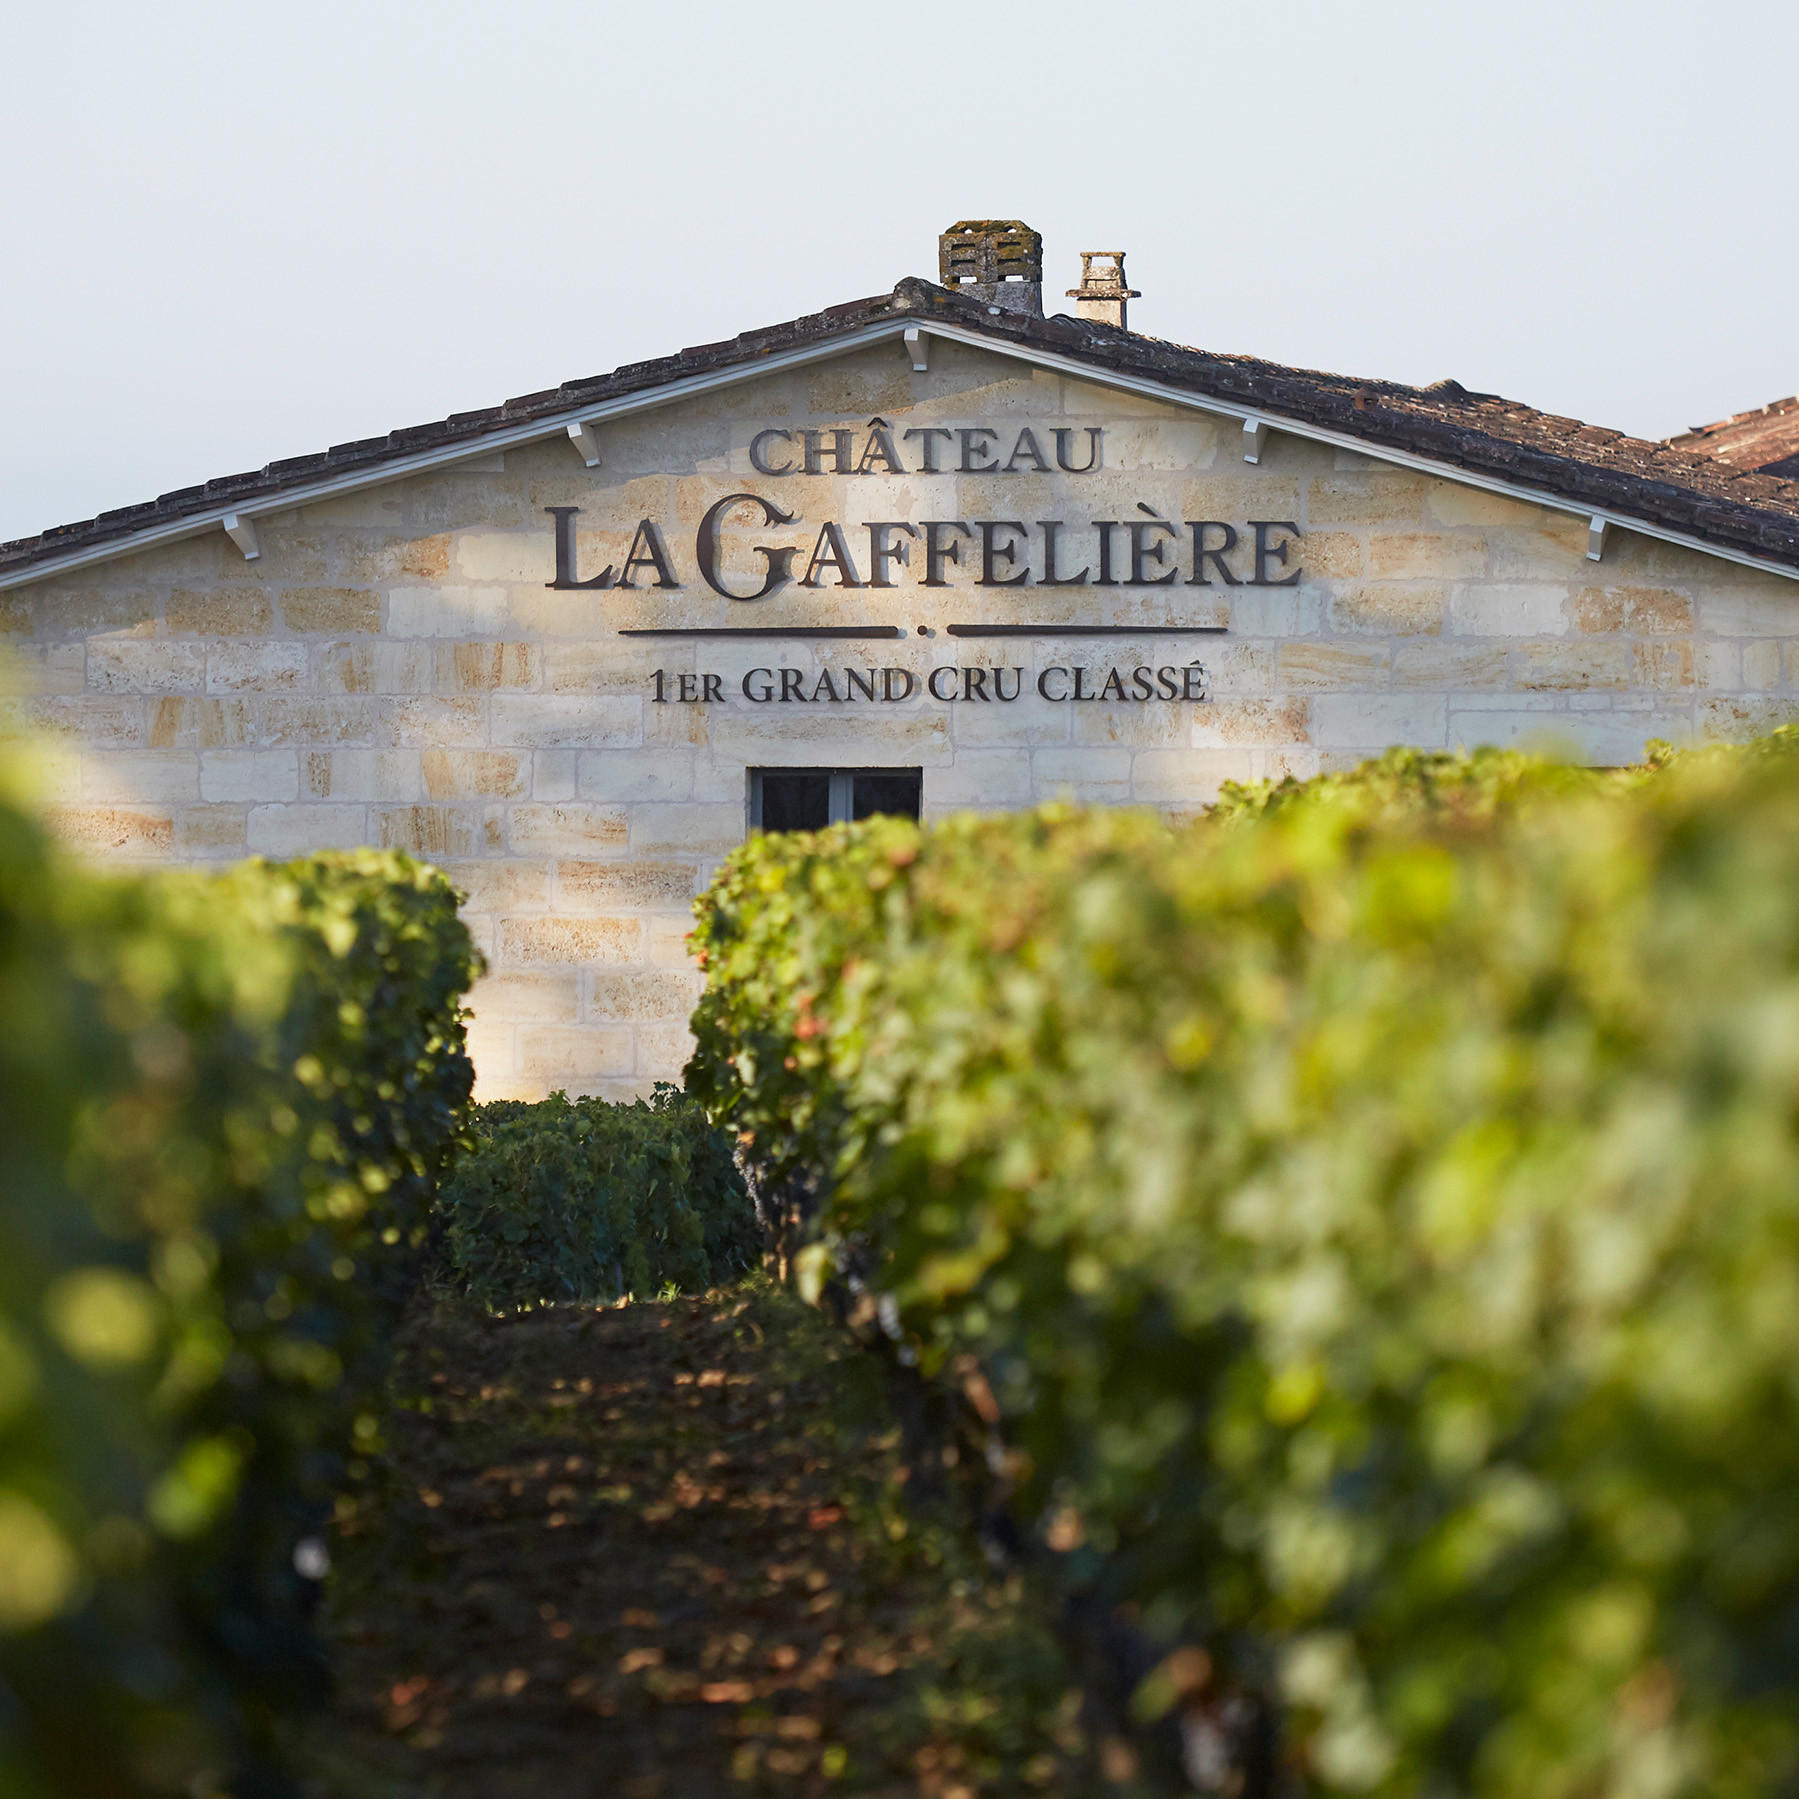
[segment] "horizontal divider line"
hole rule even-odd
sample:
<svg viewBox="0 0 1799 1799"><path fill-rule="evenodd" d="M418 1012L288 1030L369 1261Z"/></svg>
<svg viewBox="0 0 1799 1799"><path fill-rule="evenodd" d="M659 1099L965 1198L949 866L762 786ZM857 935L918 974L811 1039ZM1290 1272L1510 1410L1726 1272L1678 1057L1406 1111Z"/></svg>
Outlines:
<svg viewBox="0 0 1799 1799"><path fill-rule="evenodd" d="M845 626L813 627L747 626L741 627L623 628L617 632L620 636L647 638L798 638L829 639L898 639L904 635L898 626Z"/></svg>
<svg viewBox="0 0 1799 1799"><path fill-rule="evenodd" d="M949 636L970 638L993 637L1133 637L1150 635L1227 634L1229 627L1220 625L1162 626L1111 626L1032 624L951 624L944 627Z"/></svg>
<svg viewBox="0 0 1799 1799"><path fill-rule="evenodd" d="M906 635L899 626L789 626L619 628L618 636L659 639L723 638L869 639L894 640ZM1138 637L1150 635L1228 634L1227 625L1161 626L1106 626L1043 624L951 624L944 627L946 635L963 638L1048 637Z"/></svg>

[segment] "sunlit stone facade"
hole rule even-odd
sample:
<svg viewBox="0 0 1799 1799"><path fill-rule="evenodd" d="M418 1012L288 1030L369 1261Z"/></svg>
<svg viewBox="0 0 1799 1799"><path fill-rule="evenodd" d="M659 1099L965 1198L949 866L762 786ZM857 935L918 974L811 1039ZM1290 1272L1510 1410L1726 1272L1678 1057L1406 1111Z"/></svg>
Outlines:
<svg viewBox="0 0 1799 1799"><path fill-rule="evenodd" d="M1272 425L1246 455L1244 418L961 335L907 341L897 330L767 370L746 364L694 392L673 383L611 416L396 476L391 469L329 496L263 504L253 518L254 559L217 523L172 542L118 546L83 566L11 575L0 608L18 678L15 723L49 744L54 820L71 840L107 860L209 862L364 842L410 849L451 871L491 968L472 1001L482 1096L536 1095L555 1087L621 1096L679 1076L698 979L683 945L694 894L750 826L755 770L920 770L924 815L1069 798L1191 815L1222 783L1344 766L1390 745L1559 744L1598 762L1635 759L1647 740L1742 736L1799 712L1799 588L1790 576L1612 525L1599 548L1588 516Z"/></svg>

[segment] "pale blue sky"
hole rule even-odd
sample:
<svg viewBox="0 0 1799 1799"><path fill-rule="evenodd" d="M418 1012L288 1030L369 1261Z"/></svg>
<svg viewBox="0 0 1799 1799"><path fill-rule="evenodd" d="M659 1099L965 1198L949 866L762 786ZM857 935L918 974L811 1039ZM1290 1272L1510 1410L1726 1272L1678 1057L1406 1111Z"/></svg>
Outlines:
<svg viewBox="0 0 1799 1799"><path fill-rule="evenodd" d="M1127 250L1140 329L1209 348L1412 382L1443 377L1653 437L1799 390L1799 249L1790 184L1799 8L1766 0L1670 6L1657 0L1366 0L1358 7L1283 0L1039 0L1033 5L604 5L311 0L306 5L57 3L8 16L8 95L0 117L1 538L14 537L213 476L478 406L889 287L908 272L935 277L935 233L960 216L1021 216L1044 233L1053 308L1087 248Z"/></svg>

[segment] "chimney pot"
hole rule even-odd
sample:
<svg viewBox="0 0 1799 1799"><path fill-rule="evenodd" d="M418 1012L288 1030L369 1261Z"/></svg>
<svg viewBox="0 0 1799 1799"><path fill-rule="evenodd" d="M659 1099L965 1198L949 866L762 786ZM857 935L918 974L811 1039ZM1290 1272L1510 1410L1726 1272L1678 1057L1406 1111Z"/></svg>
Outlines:
<svg viewBox="0 0 1799 1799"><path fill-rule="evenodd" d="M1080 286L1066 293L1077 301L1076 312L1079 318L1127 329L1127 307L1129 299L1141 297L1140 292L1126 286L1124 251L1091 251L1081 253L1082 271Z"/></svg>
<svg viewBox="0 0 1799 1799"><path fill-rule="evenodd" d="M941 284L985 304L990 311L1006 311L1042 317L1042 236L1018 220L962 220L951 226L939 239Z"/></svg>

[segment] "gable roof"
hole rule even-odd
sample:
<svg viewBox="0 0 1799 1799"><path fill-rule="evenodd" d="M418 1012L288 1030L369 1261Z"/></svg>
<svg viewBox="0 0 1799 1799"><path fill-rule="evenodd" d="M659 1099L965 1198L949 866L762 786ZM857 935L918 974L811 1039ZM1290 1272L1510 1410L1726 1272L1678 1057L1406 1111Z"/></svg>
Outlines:
<svg viewBox="0 0 1799 1799"><path fill-rule="evenodd" d="M0 589L275 510L316 500L499 449L555 436L584 425L915 331L976 344L1097 381L1343 447L1799 577L1799 482L1686 448L1682 442L1652 443L1444 382L1421 388L1293 368L1246 356L1213 354L1091 321L998 311L955 291L910 277L881 295L434 422L284 460L0 545Z"/></svg>
<svg viewBox="0 0 1799 1799"><path fill-rule="evenodd" d="M1671 447L1710 457L1738 469L1799 481L1799 397L1795 395L1708 425L1694 427L1667 440Z"/></svg>

